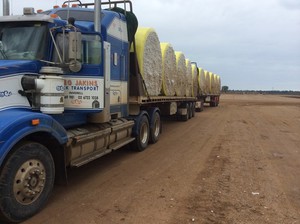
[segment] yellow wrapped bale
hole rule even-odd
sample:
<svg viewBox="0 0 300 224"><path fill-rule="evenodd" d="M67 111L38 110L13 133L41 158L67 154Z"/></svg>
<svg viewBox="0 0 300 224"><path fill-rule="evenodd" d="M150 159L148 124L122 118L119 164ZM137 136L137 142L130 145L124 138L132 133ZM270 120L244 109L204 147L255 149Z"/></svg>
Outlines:
<svg viewBox="0 0 300 224"><path fill-rule="evenodd" d="M177 96L184 96L185 94L185 88L186 70L186 65L184 53L176 51L175 53L176 59L176 67L177 71L175 75L174 82L175 80L175 91Z"/></svg>
<svg viewBox="0 0 300 224"><path fill-rule="evenodd" d="M215 94L215 77L214 73L210 72L209 73L209 94Z"/></svg>
<svg viewBox="0 0 300 224"><path fill-rule="evenodd" d="M212 86L213 84L212 90L213 88L213 94L214 94L216 95L220 93L219 80L220 82L219 77L219 76L215 74L213 74L213 81Z"/></svg>
<svg viewBox="0 0 300 224"><path fill-rule="evenodd" d="M204 95L205 95L209 94L210 90L210 76L208 71L204 71L205 80L204 84L205 82L204 87Z"/></svg>
<svg viewBox="0 0 300 224"><path fill-rule="evenodd" d="M144 79L148 94L151 96L156 96L160 94L162 83L162 57L159 39L154 29L150 28L139 27L135 35L137 57L140 71L143 78Z"/></svg>
<svg viewBox="0 0 300 224"><path fill-rule="evenodd" d="M192 66L192 97L196 97L198 92L198 69L196 65L196 64L193 63Z"/></svg>
<svg viewBox="0 0 300 224"><path fill-rule="evenodd" d="M176 74L177 70L176 69L176 59L174 50L170 43L160 43L161 50L162 54L162 86L161 93L165 96L173 96L175 95L174 74Z"/></svg>
<svg viewBox="0 0 300 224"><path fill-rule="evenodd" d="M198 85L199 92L201 95L205 95L206 91L205 84L205 73L203 69L199 67L198 70L198 83L197 81Z"/></svg>
<svg viewBox="0 0 300 224"><path fill-rule="evenodd" d="M221 83L220 76L218 75L216 75L216 94L220 94L221 87Z"/></svg>
<svg viewBox="0 0 300 224"><path fill-rule="evenodd" d="M191 61L188 59L186 59L186 74L185 85L186 87L185 96L189 97L192 96L192 68Z"/></svg>

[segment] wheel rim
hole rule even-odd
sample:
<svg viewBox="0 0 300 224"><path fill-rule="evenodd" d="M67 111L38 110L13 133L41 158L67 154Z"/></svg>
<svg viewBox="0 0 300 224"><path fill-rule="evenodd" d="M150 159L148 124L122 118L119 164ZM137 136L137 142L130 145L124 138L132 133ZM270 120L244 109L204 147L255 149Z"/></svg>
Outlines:
<svg viewBox="0 0 300 224"><path fill-rule="evenodd" d="M146 123L144 123L141 128L141 133L140 137L141 135L141 140L142 144L146 144L147 143L148 135L148 127Z"/></svg>
<svg viewBox="0 0 300 224"><path fill-rule="evenodd" d="M15 197L18 202L24 205L27 205L33 203L41 194L43 190L45 185L46 175L45 168L41 161L37 160L29 160L24 163L20 167L15 176L13 188Z"/></svg>
<svg viewBox="0 0 300 224"><path fill-rule="evenodd" d="M155 137L159 136L160 130L160 121L161 120L157 119L154 124L154 133Z"/></svg>

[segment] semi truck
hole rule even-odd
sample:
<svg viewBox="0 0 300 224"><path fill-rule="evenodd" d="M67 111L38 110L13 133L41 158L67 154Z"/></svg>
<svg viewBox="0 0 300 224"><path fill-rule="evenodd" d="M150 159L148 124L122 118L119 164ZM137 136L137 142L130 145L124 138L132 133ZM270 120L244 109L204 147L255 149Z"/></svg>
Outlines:
<svg viewBox="0 0 300 224"><path fill-rule="evenodd" d="M132 4L129 0L104 2L97 0L91 4L71 0L64 3L62 7L55 7L51 10L35 13L33 8L24 8L23 15L8 16L9 10L4 9L4 16L0 17L0 216L0 220L6 222L20 222L29 218L41 210L50 196L55 183L67 183L67 169L81 166L122 147L126 145L138 151L144 151L150 143L156 143L161 133L163 116L174 116L185 121L193 117L197 103L202 100L201 96L177 96L149 95L138 63L134 36L137 28L137 21L132 9ZM76 7L69 7L71 2L76 2ZM8 1L4 0L4 5L8 5Z"/></svg>

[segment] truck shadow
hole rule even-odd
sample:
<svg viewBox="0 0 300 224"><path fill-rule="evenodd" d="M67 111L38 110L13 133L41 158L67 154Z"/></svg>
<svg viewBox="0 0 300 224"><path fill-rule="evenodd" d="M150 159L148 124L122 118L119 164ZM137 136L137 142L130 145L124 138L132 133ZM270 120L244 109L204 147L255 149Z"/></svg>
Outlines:
<svg viewBox="0 0 300 224"><path fill-rule="evenodd" d="M89 163L77 168L67 168L68 182L64 184L55 184L52 195L49 201L48 206L56 201L66 197L70 191L75 191L83 185L87 183L93 179L99 178L99 175L105 175L108 171L117 167L126 160L130 157L134 157L140 153L134 151L127 146L121 148L108 154Z"/></svg>

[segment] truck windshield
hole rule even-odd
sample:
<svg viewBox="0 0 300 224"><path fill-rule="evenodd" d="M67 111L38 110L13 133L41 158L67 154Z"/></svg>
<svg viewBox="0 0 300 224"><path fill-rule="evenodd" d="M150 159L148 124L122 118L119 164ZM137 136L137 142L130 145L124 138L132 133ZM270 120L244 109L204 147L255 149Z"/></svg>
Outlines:
<svg viewBox="0 0 300 224"><path fill-rule="evenodd" d="M46 41L47 28L46 24L39 22L15 22L13 23L0 23L0 59L9 60L35 60L42 59L45 53Z"/></svg>

